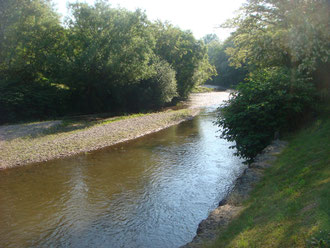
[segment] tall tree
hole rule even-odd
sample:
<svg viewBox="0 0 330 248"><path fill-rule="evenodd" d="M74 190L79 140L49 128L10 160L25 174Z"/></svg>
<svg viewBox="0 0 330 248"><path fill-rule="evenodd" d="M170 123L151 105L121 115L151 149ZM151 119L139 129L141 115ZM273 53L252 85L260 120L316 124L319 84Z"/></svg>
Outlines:
<svg viewBox="0 0 330 248"><path fill-rule="evenodd" d="M206 35L202 38L205 44L207 45L213 42L220 43L220 41L217 35L215 34L208 34Z"/></svg>
<svg viewBox="0 0 330 248"><path fill-rule="evenodd" d="M0 30L0 111L1 119L8 120L12 118L11 116L18 115L35 118L41 115L49 115L58 111L56 104L52 104L58 96L58 89L52 86L48 79L51 69L50 62L56 49L57 43L60 39L60 35L62 28L60 24L59 16L54 12L50 1L44 0L2 0L0 8L1 13Z"/></svg>
<svg viewBox="0 0 330 248"><path fill-rule="evenodd" d="M243 7L237 17L227 22L224 26L237 28L232 37L235 46L226 48L231 64L239 67L246 63L250 69L247 81L239 86L237 92L233 93L231 98L224 107L218 119L218 123L222 128L222 137L234 142L237 149L237 154L251 161L273 138L275 133L284 132L298 127L315 108L316 103L320 100L320 95L330 96L330 75L329 71L330 47L330 27L329 22L330 2L326 0L293 0L289 1L267 0L249 0ZM321 74L328 76L316 77Z"/></svg>
<svg viewBox="0 0 330 248"><path fill-rule="evenodd" d="M245 77L247 73L247 69L243 66L239 68L235 68L232 64L231 66L229 60L229 56L225 52L227 48L233 47L233 42L229 39L222 43L221 43L216 35L206 35L203 39L207 41L208 55L210 64L216 67L217 75L215 75L209 80L205 83L213 84L221 86L225 88L231 88L237 85L238 83L243 82Z"/></svg>
<svg viewBox="0 0 330 248"><path fill-rule="evenodd" d="M235 46L227 49L228 54L231 56L230 60L232 64L239 67L242 63L246 63L263 67L280 65L284 64L291 67L295 67L302 71L310 72L315 71L320 64L325 63L329 60L330 52L330 27L329 23L330 17L330 3L326 0L300 0L288 1L266 0L250 0L243 6L239 15L222 26L237 29L233 36L233 41Z"/></svg>
<svg viewBox="0 0 330 248"><path fill-rule="evenodd" d="M168 62L175 70L177 74L178 89L179 97L186 98L194 87L199 84L204 83L211 76L215 74L215 68L209 64L208 60L207 49L203 42L196 40L190 31L183 31L167 23L163 23L157 22L154 27L157 42L155 51L157 55Z"/></svg>
<svg viewBox="0 0 330 248"><path fill-rule="evenodd" d="M154 40L151 33L148 28L150 24L145 14L139 10L132 12L122 9L113 9L105 1L98 1L94 6L78 3L71 5L72 17L68 22L69 31L67 44L64 45L67 52L67 58L64 69L65 83L74 91L76 96L82 99L79 104L81 108L88 110L90 112L111 110L114 106L126 102L125 98L121 96L121 91L131 84L137 83L141 80L150 77L152 73L152 69L149 65L150 60L153 56Z"/></svg>
<svg viewBox="0 0 330 248"><path fill-rule="evenodd" d="M1 11L0 38L1 49L0 54L0 65L3 73L14 76L21 76L24 81L24 74L27 80L34 77L38 77L38 73L47 71L46 65L50 54L54 51L55 45L58 39L58 31L61 29L59 17L53 10L50 1L46 0L5 0L1 2L3 8Z"/></svg>

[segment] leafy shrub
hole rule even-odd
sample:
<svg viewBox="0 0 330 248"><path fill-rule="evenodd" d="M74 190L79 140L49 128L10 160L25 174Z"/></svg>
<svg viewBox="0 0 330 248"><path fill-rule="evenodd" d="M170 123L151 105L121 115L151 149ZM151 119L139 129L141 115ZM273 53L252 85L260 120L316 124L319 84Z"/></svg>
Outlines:
<svg viewBox="0 0 330 248"><path fill-rule="evenodd" d="M146 109L156 109L162 107L167 104L171 102L173 98L177 96L177 83L175 75L175 72L169 64L169 63L163 60L156 59L153 63L152 67L154 72L150 78L141 80L139 84L135 84L131 91L130 101L131 109L138 108L135 110Z"/></svg>
<svg viewBox="0 0 330 248"><path fill-rule="evenodd" d="M67 111L65 106L68 98L68 94L67 90L51 85L45 82L28 82L30 83L16 82L6 83L2 82L0 85L0 123L15 122L15 121L30 120L43 119L46 117L56 117L62 115Z"/></svg>
<svg viewBox="0 0 330 248"><path fill-rule="evenodd" d="M153 93L151 101L156 107L162 107L167 103L171 102L174 97L178 95L177 92L177 87L176 74L172 67L165 61L157 61L154 66L155 70L155 74L148 80L149 87L152 88Z"/></svg>
<svg viewBox="0 0 330 248"><path fill-rule="evenodd" d="M184 31L167 23L158 22L154 26L154 35L156 39L156 46L154 50L156 55L170 64L176 73L178 97L183 99L187 98L194 87L200 85L210 78L210 77L215 74L215 68L209 64L207 53L207 49L203 42L196 40L191 31Z"/></svg>
<svg viewBox="0 0 330 248"><path fill-rule="evenodd" d="M223 43L217 40L214 40L207 44L209 60L211 65L215 66L218 75L215 75L205 83L208 84L212 84L221 86L225 88L233 88L238 84L243 81L247 73L247 69L243 66L237 68L230 66L229 57L226 53L226 49L234 46L231 40L228 39Z"/></svg>
<svg viewBox="0 0 330 248"><path fill-rule="evenodd" d="M312 83L296 71L285 68L274 67L257 71L251 74L247 82L238 86L238 91L233 93L230 100L221 108L217 123L222 128L222 132L221 136L229 141L235 141L235 145L231 147L237 149L236 155L248 160L246 162L252 162L254 157L266 147L274 137L275 133L295 128L305 117L309 109L311 109L315 98L315 90Z"/></svg>

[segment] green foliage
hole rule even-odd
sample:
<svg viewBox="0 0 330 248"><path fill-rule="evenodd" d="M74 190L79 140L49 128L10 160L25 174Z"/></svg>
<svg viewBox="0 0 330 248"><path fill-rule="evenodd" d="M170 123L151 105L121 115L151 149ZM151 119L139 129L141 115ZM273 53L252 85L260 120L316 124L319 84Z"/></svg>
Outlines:
<svg viewBox="0 0 330 248"><path fill-rule="evenodd" d="M236 28L230 39L234 42L224 50L229 56L230 63L238 68L246 66L251 73L247 78L247 83L239 86L238 90L224 108L218 122L223 128L223 137L231 141L235 141L238 155L250 161L273 139L275 132L296 128L303 118L312 109L312 105L317 103L316 92L324 97L329 96L330 82L330 75L328 71L330 51L329 1L322 0L318 1L311 0L301 1L249 0L242 8L238 16L222 26Z"/></svg>
<svg viewBox="0 0 330 248"><path fill-rule="evenodd" d="M329 18L330 6L329 1L325 0L316 1L312 0L300 1L257 0L249 0L247 4L242 8L240 14L235 18L227 22L223 27L228 27L237 28L233 36L235 46L227 49L232 64L239 67L244 63L264 68L270 66L291 66L296 67L301 71L309 73L316 70L320 65L329 61L330 51L330 33Z"/></svg>
<svg viewBox="0 0 330 248"><path fill-rule="evenodd" d="M175 71L172 68L166 61L157 60L153 65L155 71L151 78L142 81L141 84L143 87L144 91L148 91L151 92L150 96L146 97L145 93L139 95L139 99L143 99L145 103L144 105L149 106L149 108L155 108L163 106L171 102L173 98L177 96L177 84L175 75Z"/></svg>
<svg viewBox="0 0 330 248"><path fill-rule="evenodd" d="M67 90L50 85L49 85L47 81L43 82L41 81L25 83L11 81L11 84L0 82L0 122L9 122L16 121L18 115L21 120L39 120L44 118L45 116L50 117L55 117L67 113L68 111L66 104L69 94Z"/></svg>
<svg viewBox="0 0 330 248"><path fill-rule="evenodd" d="M138 84L132 85L126 97L128 100L128 107L130 110L135 112L139 110L156 109L170 103L173 98L177 96L175 72L167 62L156 58L152 64L153 70L153 74L149 78L141 80Z"/></svg>
<svg viewBox="0 0 330 248"><path fill-rule="evenodd" d="M161 58L170 64L176 72L178 94L182 98L187 98L194 87L203 83L213 75L215 74L214 68L209 64L206 47L202 41L197 41L190 31L183 31L167 23L156 23L154 26L154 31L156 39L156 46L155 53Z"/></svg>
<svg viewBox="0 0 330 248"><path fill-rule="evenodd" d="M307 247L310 248L326 248L330 246L330 234L329 232L321 231L318 234L317 232L317 237L312 237L308 240L307 241Z"/></svg>
<svg viewBox="0 0 330 248"><path fill-rule="evenodd" d="M215 89L206 87L200 86L198 86L194 88L192 92L193 93L201 93L210 92L215 91L213 90Z"/></svg>
<svg viewBox="0 0 330 248"><path fill-rule="evenodd" d="M233 148L237 149L236 154L246 159L250 162L263 148L267 146L274 137L275 132L286 131L297 127L304 118L307 110L312 108L315 97L315 92L312 84L298 72L280 67L261 70L257 71L250 75L249 79L246 83L238 85L238 91L233 93L230 99L221 110L217 124L222 127L222 137L230 141L235 141Z"/></svg>
<svg viewBox="0 0 330 248"><path fill-rule="evenodd" d="M47 78L51 70L50 62L51 56L54 52L56 48L56 43L60 38L62 27L60 26L59 17L53 11L50 2L45 0L37 0L33 1L23 0L6 0L1 2L0 47L0 86L1 90L0 95L0 122L4 122L16 120L18 116L22 119L42 118L44 116L52 116L63 112L65 106L59 106L58 103L62 103L66 96L66 92L61 90L57 87L53 86Z"/></svg>
<svg viewBox="0 0 330 248"><path fill-rule="evenodd" d="M0 64L1 112L0 122L49 117L65 114L79 114L109 112L113 113L136 111L159 108L171 102L174 97L187 97L193 87L206 81L214 71L207 58L206 48L202 42L196 40L190 32L186 32L168 25L150 22L144 12L137 10L133 12L119 8L113 8L105 1L99 0L93 5L78 2L70 5L70 14L63 25L54 11L50 0L5 0L0 2Z"/></svg>
<svg viewBox="0 0 330 248"><path fill-rule="evenodd" d="M205 83L212 84L221 86L225 88L232 88L238 84L238 83L243 82L245 77L246 77L247 71L244 67L236 68L234 66L230 66L229 60L229 56L225 52L227 48L233 47L233 43L229 40L226 40L223 44L215 37L211 35L208 35L203 39L207 41L208 53L210 64L216 68L217 74L212 77L212 78Z"/></svg>
<svg viewBox="0 0 330 248"><path fill-rule="evenodd" d="M307 127L285 138L289 141L287 148L279 155L275 163L265 171L265 176L255 187L248 200L243 203L243 210L238 217L229 224L227 228L219 232L217 240L213 245L204 247L236 247L280 248L305 247L329 247L330 213L329 199L330 191L330 117L330 112L326 112L324 116L318 119Z"/></svg>
<svg viewBox="0 0 330 248"><path fill-rule="evenodd" d="M125 109L125 92L119 92L131 88L131 84L135 84L144 79L149 78L153 73L149 63L153 53L154 40L148 28L149 22L144 13L138 10L134 12L120 9L113 9L104 2L97 2L94 7L86 4L71 4L72 18L66 21L70 29L67 36L67 41L63 46L66 51L64 60L62 66L62 73L58 75L58 80L62 81L72 90L73 94L72 104L77 112L93 113L97 112L112 111L119 109Z"/></svg>
<svg viewBox="0 0 330 248"><path fill-rule="evenodd" d="M220 41L217 35L215 34L208 34L206 35L202 38L205 44L208 45L211 43L216 42L216 43L220 43Z"/></svg>

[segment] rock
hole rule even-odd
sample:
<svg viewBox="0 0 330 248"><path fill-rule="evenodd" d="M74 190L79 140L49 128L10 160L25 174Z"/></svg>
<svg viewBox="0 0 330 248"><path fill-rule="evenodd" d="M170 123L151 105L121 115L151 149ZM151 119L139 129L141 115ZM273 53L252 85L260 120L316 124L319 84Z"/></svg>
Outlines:
<svg viewBox="0 0 330 248"><path fill-rule="evenodd" d="M242 204L248 197L255 184L261 179L262 175L262 171L258 169L248 168L247 167L243 173L236 181L235 187L234 187L232 191L228 196L225 204L229 204L234 206L238 206Z"/></svg>
<svg viewBox="0 0 330 248"><path fill-rule="evenodd" d="M217 229L221 227L227 226L233 218L235 218L239 214L242 209L242 207L232 206L227 204L223 206L221 206L212 211L207 219L203 220L199 225L197 230L197 234L191 243L189 243L186 245L181 247L188 248L197 247L201 245L206 241L208 242L213 240L216 238L217 234Z"/></svg>

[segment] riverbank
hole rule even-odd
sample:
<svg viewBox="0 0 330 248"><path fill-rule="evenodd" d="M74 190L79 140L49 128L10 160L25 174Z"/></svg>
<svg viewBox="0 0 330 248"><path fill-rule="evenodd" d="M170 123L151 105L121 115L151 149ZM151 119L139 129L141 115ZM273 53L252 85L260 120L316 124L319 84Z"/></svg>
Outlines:
<svg viewBox="0 0 330 248"><path fill-rule="evenodd" d="M330 247L330 204L329 200L330 190L330 132L330 119L326 116L318 120L312 125L288 137L288 145L282 142L276 142L265 149L264 153L258 156L255 162L249 166L238 180L233 190L225 200L221 202L219 207L210 213L209 217L200 224L196 236L193 241L183 247L299 247Z"/></svg>
<svg viewBox="0 0 330 248"><path fill-rule="evenodd" d="M39 123L24 130L23 126L22 130L17 132L7 132L11 128L6 126L7 135L2 135L0 151L0 169L8 168L65 157L80 153L92 151L140 137L149 134L190 119L199 113L199 109L183 109L185 110L168 111L164 112L133 116L128 118L120 118L117 120L112 118L104 120L100 123L90 123L91 127L87 123L82 124L82 129L78 128L72 131L66 132L67 124L59 121L43 123ZM20 129L16 127L12 127L12 129ZM69 129L74 128L70 125Z"/></svg>
<svg viewBox="0 0 330 248"><path fill-rule="evenodd" d="M230 94L227 92L211 92L207 93L193 94L185 105L185 109L177 110L169 110L161 112L145 114L140 114L128 116L122 116L99 120L75 122L69 122L64 120L36 123L30 123L18 125L10 125L0 127L0 169L3 169L65 157L80 153L92 151L140 137L149 134L190 119L197 115L201 108L212 105L216 105L227 99Z"/></svg>
<svg viewBox="0 0 330 248"><path fill-rule="evenodd" d="M248 168L245 169L241 176L237 178L234 188L229 193L219 204L219 206L209 214L208 218L202 221L199 225L197 230L197 234L191 242L181 248L187 248L200 247L206 242L210 242L216 240L218 229L222 229L228 226L229 223L241 213L244 209L243 202L248 199L250 193L263 176L265 169L269 168L276 159L276 156L281 153L287 144L286 142L277 140L270 145L266 147L263 151Z"/></svg>

